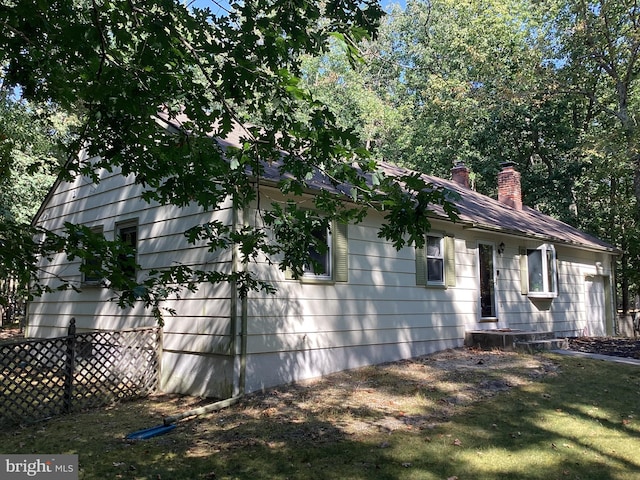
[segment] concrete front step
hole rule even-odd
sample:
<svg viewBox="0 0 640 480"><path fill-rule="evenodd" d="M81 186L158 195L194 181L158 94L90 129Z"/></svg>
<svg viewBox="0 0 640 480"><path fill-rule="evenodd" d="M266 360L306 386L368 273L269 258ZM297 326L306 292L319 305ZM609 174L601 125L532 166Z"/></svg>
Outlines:
<svg viewBox="0 0 640 480"><path fill-rule="evenodd" d="M544 332L506 329L495 329L493 330L483 330L469 331L465 332L465 346L480 348L486 350L494 349L511 350L515 350L518 343L554 340L555 336L553 332Z"/></svg>
<svg viewBox="0 0 640 480"><path fill-rule="evenodd" d="M552 350L568 350L569 348L568 340L565 338L555 338L551 339L517 342L514 344L515 350L527 353L533 353Z"/></svg>

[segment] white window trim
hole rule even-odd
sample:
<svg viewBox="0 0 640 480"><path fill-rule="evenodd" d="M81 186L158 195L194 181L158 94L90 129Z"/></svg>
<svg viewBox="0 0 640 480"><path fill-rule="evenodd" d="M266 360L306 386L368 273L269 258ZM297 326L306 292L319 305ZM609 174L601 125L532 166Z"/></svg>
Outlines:
<svg viewBox="0 0 640 480"><path fill-rule="evenodd" d="M435 231L425 235L425 245L415 248L415 269L416 285L434 289L447 289L456 287L456 255L455 236L443 232L439 232ZM428 277L427 244L429 236L442 238L443 269L443 282L429 282Z"/></svg>
<svg viewBox="0 0 640 480"><path fill-rule="evenodd" d="M328 249L327 256L328 254L329 267L328 272L321 274L316 274L310 271L303 272L296 280L302 283L316 284L348 283L349 279L348 236L348 224L335 221L332 221L327 233ZM291 271L288 267L285 271L285 279L290 280L295 280Z"/></svg>
<svg viewBox="0 0 640 480"><path fill-rule="evenodd" d="M131 228L135 228L136 234L136 244L134 247L134 261L137 265L138 261L138 253L140 242L140 231L138 219L124 220L126 221L116 222L114 230L114 240L121 240L122 230L130 229ZM132 276L133 281L137 281L139 270L140 269L136 268Z"/></svg>
<svg viewBox="0 0 640 480"><path fill-rule="evenodd" d="M527 296L531 298L556 298L558 295L557 258L555 248L553 245L545 243L536 248L527 248L527 275L528 289ZM530 273L531 269L528 262L528 255L530 251L537 251L535 250L541 251L541 260L543 287L543 291L532 291L530 280ZM552 252L552 259L553 271L549 276L547 258L547 252ZM553 284L550 289L548 283L550 277Z"/></svg>
<svg viewBox="0 0 640 480"><path fill-rule="evenodd" d="M333 267L334 259L333 261L334 250L331 229L327 228L326 234L327 250L324 255L326 255L327 261L327 267L325 272L321 273L314 273L311 269L307 270L306 267L302 277L303 280L319 280L326 281L333 280Z"/></svg>
<svg viewBox="0 0 640 480"><path fill-rule="evenodd" d="M444 234L430 232L427 236L427 244L425 245L426 271L426 285L431 286L439 286L444 287L446 284L446 260L445 249ZM429 259L431 258L437 259L441 260L441 270L442 281L429 281ZM439 238L440 244L440 257L432 256L428 255L428 241L429 237Z"/></svg>

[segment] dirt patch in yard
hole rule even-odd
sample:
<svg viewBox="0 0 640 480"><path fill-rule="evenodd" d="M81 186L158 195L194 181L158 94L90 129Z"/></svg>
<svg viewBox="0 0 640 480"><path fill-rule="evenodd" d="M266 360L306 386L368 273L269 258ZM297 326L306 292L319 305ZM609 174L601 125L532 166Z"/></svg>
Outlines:
<svg viewBox="0 0 640 480"><path fill-rule="evenodd" d="M5 342L22 340L25 337L18 327L10 326L6 326L4 327L0 327L0 342Z"/></svg>
<svg viewBox="0 0 640 480"><path fill-rule="evenodd" d="M214 400L174 395L159 395L94 411L58 417L46 422L2 430L0 438L5 453L32 453L60 451L79 454L82 477L87 480L110 478L135 479L243 479L266 478L314 479L335 478L503 478L537 478L604 478L612 471L626 470L615 478L633 478L639 464L629 455L623 457L618 445L633 442L638 432L632 402L640 379L637 368L558 355L529 355L510 352L453 349L409 360L356 369L247 395L231 408L181 421L169 433L141 441L126 440L127 433L161 424L163 418L206 404Z"/></svg>
<svg viewBox="0 0 640 480"><path fill-rule="evenodd" d="M412 359L355 369L247 395L236 405L218 412L182 420L172 435L160 440L183 446L186 455L193 457L205 456L216 451L227 451L252 445L270 448L285 444L338 442L347 439L360 440L398 431L424 431L437 433L456 413L496 395L508 394L511 389L528 385L558 373L558 366L547 356L461 348L448 350ZM160 423L163 418L211 403L213 399L173 395L156 395L144 400L117 405L103 412L104 416L116 415L123 434ZM634 339L600 338L570 338L571 349L589 352L639 358L640 344ZM0 341L20 338L18 330L0 329Z"/></svg>
<svg viewBox="0 0 640 480"><path fill-rule="evenodd" d="M477 402L557 373L557 367L549 358L508 352L455 349L417 358L342 372L316 379L248 395L236 406L184 422L194 441L188 454L195 456L204 455L208 452L239 448L256 444L272 447L278 443L305 442L335 442L345 438L358 439L381 433L412 430L435 430L457 411ZM169 402L162 407L163 415L174 414L170 397L165 397Z"/></svg>

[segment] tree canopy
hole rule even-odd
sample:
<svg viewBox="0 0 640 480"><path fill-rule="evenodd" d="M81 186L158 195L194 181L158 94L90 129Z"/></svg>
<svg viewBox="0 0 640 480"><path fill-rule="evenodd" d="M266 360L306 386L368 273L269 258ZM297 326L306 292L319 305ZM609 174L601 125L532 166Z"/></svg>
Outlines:
<svg viewBox="0 0 640 480"><path fill-rule="evenodd" d="M431 174L447 175L453 162L463 161L471 168L473 187L486 194L495 195L497 172L502 161L513 161L522 175L524 203L622 247L619 274L622 307L627 308L629 291L637 293L640 282L640 233L638 225L638 189L640 174L638 131L638 68L640 11L634 1L547 0L533 3L525 0L462 2L447 0L408 1L405 9L395 8L382 24L377 38L364 49L367 62L358 69L359 81L366 89L353 96L354 86L334 81L343 75L344 67L327 58L320 71L325 75L311 75L317 90L335 106L339 116L349 115L348 123L364 125L371 119L379 124L378 132L390 131L395 124L404 126L399 134L386 136L383 150L371 145L375 154ZM348 90L351 99L366 95L368 104L383 103L386 118L367 115L342 99ZM371 138L366 132L359 132L365 142Z"/></svg>
<svg viewBox="0 0 640 480"><path fill-rule="evenodd" d="M556 50L558 61L558 85L563 94L574 99L581 107L579 118L581 122L580 152L587 166L582 181L584 192L582 213L585 227L610 239L624 249L619 266L622 308L627 309L630 294L640 294L640 253L639 230L640 211L638 207L640 199L640 98L638 90L640 75L640 8L634 1L575 0L559 3L552 24L559 39Z"/></svg>
<svg viewBox="0 0 640 480"><path fill-rule="evenodd" d="M624 250L619 269L623 308L640 285L639 211L640 181L638 67L640 11L634 1L572 0L455 2L451 0L411 0L385 17L376 1L254 0L232 3L228 10L212 1L212 8L187 8L177 0L164 0L150 5L127 1L56 0L44 6L40 2L0 0L0 76L2 96L0 115L12 121L0 123L0 183L11 188L0 192L0 274L35 278L35 257L64 249L71 258L87 258L99 248L115 259L126 247L94 237L86 227L69 225L61 236L35 230L24 223L26 210L9 209L10 196L24 195L19 172L48 176L59 171L67 178L83 174L96 181L99 168L117 169L145 187L145 200L181 206L196 202L203 210L213 208L228 197L241 207L256 198L247 172L259 176L264 162L277 159L292 176L279 186L286 195L301 195L312 172L320 171L336 185L349 185L353 202L345 203L325 192L315 198L321 217L294 205L270 206L265 219L275 238L261 228L236 230L224 225L202 225L186 233L185 241L207 240L212 248L239 246L247 263L260 251L300 275L308 249L291 247L314 244L313 230L335 218L358 221L369 207L383 210L388 222L379 233L397 246L422 241L430 223L421 213L432 203L448 204L442 190L424 195L424 185L415 178L398 179L408 186L376 174L376 160L383 159L434 175L447 176L453 163L462 160L472 169L473 187L488 195L494 194L499 163L512 160L522 172L524 203L613 242ZM160 300L182 288L196 288L200 282L236 281L242 291L272 288L244 272L207 272L176 267L153 273L140 284L132 284L107 260L103 274L126 306L140 299L159 313ZM223 153L206 134L223 137L237 125L245 126L241 148ZM160 109L168 118L189 118L179 131L163 129L156 119ZM58 129L47 112L75 120ZM36 126L37 135L25 138L25 122ZM85 148L89 157L77 156Z"/></svg>
<svg viewBox="0 0 640 480"><path fill-rule="evenodd" d="M294 202L273 208L265 218L275 236L269 236L263 227L238 229L232 225L202 225L185 233L185 241L206 240L211 248L239 248L246 264L260 252L281 257L280 266L300 274L307 259L295 246L314 243L313 228L334 218L359 220L368 208L384 209L388 224L379 232L399 248L407 242L422 242L430 224L426 216L406 213L426 210L431 203L447 204L444 191L426 188L417 177L396 179L384 178L351 128L340 125L333 113L301 84L301 66L304 56L323 54L332 42L339 44L352 63L358 62L360 41L375 35L383 13L375 0L298 1L252 0L231 3L229 10L220 15L207 8L188 8L177 0L163 0L158 2L59 0L48 2L4 0L0 2L0 63L2 88L12 105L41 106L77 116L77 125L66 138L61 178L83 175L98 183L100 168L132 176L144 189L144 200L180 206L194 203L206 211L230 197L236 206L246 206L257 195L249 176L259 177L266 161L277 160L290 176L279 185L284 194L301 195L312 172L319 171L336 185L348 185L353 193L350 204L322 191L314 198L321 216L299 209ZM42 294L52 287L38 282L37 258L64 250L69 259L89 259L98 252L103 260L100 275L118 293L121 306L141 301L160 319L162 299L184 288L196 289L201 282L236 282L240 292L273 289L244 269L235 272L205 271L178 265L152 272L138 284L119 271L119 260L126 254L126 245L107 241L84 226L67 224L65 232L54 234L5 215L0 222L0 277L15 276L32 282L31 294ZM242 148L223 151L207 134L223 138L237 125L243 126ZM158 123L158 111L172 119L188 118L176 132ZM17 169L15 144L2 154ZM77 288L61 278L58 288ZM372 186L366 176L372 173L376 180Z"/></svg>

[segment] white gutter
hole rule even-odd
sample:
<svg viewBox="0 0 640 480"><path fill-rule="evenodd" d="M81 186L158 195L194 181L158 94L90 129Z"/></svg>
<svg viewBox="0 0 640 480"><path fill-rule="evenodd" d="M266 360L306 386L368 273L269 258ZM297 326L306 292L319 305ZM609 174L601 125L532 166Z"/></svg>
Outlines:
<svg viewBox="0 0 640 480"><path fill-rule="evenodd" d="M548 242L552 242L572 247L581 250L600 253L604 252L616 255L622 255L621 251L615 247L611 248L595 246L591 246L581 243L571 242L555 237L546 235L523 232L492 226L470 223L466 223L466 225L462 225L463 230L476 231L482 231L502 234L502 235L514 238L523 239L529 239ZM456 223L462 224L466 222L457 222Z"/></svg>

